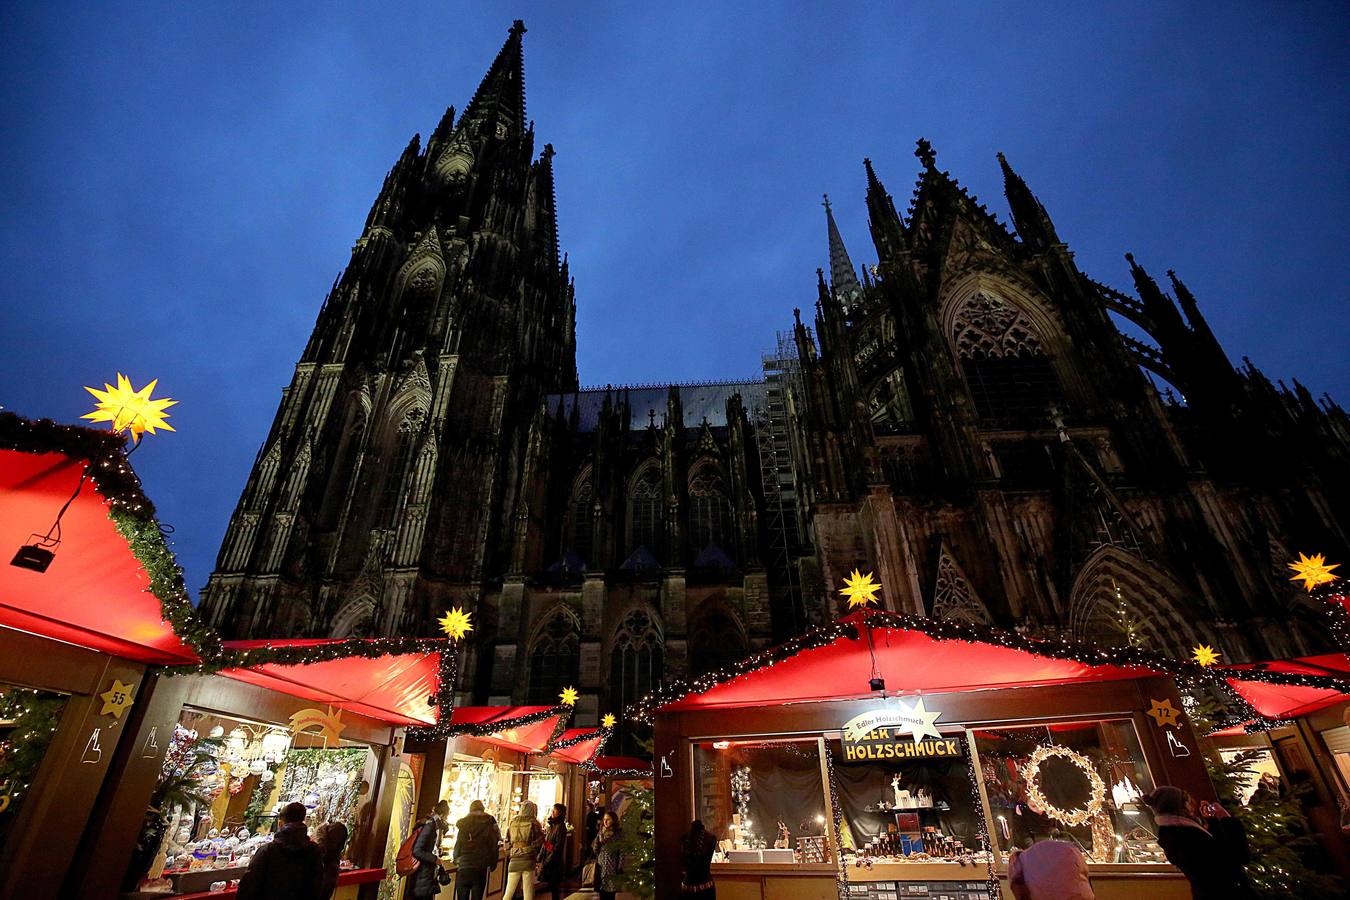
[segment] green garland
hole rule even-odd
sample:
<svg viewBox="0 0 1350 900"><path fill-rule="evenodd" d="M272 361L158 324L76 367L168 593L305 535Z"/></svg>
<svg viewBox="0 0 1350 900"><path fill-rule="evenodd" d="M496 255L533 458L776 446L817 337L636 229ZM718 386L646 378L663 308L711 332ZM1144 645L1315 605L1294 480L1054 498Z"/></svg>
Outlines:
<svg viewBox="0 0 1350 900"><path fill-rule="evenodd" d="M182 641L203 658L218 657L222 651L217 633L200 619L188 598L181 569L164 539L158 520L111 507L108 514L119 533L127 542L134 556L146 572L150 582L150 590L160 601L163 618Z"/></svg>
<svg viewBox="0 0 1350 900"><path fill-rule="evenodd" d="M58 424L48 419L30 420L13 413L3 412L0 416L0 448L35 454L58 453L74 459L85 459L90 465L90 474L96 481L100 493L116 508L134 512L145 518L153 518L155 507L144 493L139 479L127 461L125 453L126 438L110 431Z"/></svg>

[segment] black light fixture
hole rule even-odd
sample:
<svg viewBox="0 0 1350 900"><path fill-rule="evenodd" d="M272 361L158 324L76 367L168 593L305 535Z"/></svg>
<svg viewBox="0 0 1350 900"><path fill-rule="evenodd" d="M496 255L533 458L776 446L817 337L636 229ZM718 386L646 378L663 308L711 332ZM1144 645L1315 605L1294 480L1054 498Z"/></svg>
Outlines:
<svg viewBox="0 0 1350 900"><path fill-rule="evenodd" d="M43 574L48 568L54 559L55 551L61 542L48 536L32 534L33 541L20 547L11 561L12 566L31 570Z"/></svg>
<svg viewBox="0 0 1350 900"><path fill-rule="evenodd" d="M869 679L869 689L873 691L885 691L885 681L883 677L876 676Z"/></svg>
<svg viewBox="0 0 1350 900"><path fill-rule="evenodd" d="M44 574L53 561L55 553L61 542L61 521L66 512L81 492L88 477L88 467L82 473L74 491L59 511L54 522L45 535L34 533L30 535L31 541L19 548L10 564L15 567L26 569Z"/></svg>

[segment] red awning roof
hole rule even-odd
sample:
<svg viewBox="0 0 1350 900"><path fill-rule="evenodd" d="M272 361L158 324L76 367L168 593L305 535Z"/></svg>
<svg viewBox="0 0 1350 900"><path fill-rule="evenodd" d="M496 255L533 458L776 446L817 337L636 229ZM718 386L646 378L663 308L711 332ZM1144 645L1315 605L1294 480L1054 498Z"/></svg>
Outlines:
<svg viewBox="0 0 1350 900"><path fill-rule="evenodd" d="M439 694L440 652L424 651L393 654L373 658L350 656L307 664L266 663L222 670L220 675L398 725L434 725L437 720L437 709L428 704L428 698ZM303 648L339 644L347 641L291 639L287 640L224 641L224 650L237 652L261 648Z"/></svg>
<svg viewBox="0 0 1350 900"><path fill-rule="evenodd" d="M545 752L561 720L570 710L565 707L533 706L477 706L454 708L449 734L470 734L478 740L514 751L537 754Z"/></svg>
<svg viewBox="0 0 1350 900"><path fill-rule="evenodd" d="M640 758L623 756L599 756L592 761L593 768L602 776L615 773L637 772L650 776L652 769L652 762Z"/></svg>
<svg viewBox="0 0 1350 900"><path fill-rule="evenodd" d="M1282 674L1329 676L1350 679L1350 664L1344 654L1337 653L1318 656L1229 666L1224 668L1233 675L1225 675L1226 682L1264 717L1272 719L1287 719L1305 715L1336 704L1350 700L1350 689L1338 690L1333 688L1278 684L1249 678L1245 679L1238 673L1252 671Z"/></svg>
<svg viewBox="0 0 1350 900"><path fill-rule="evenodd" d="M61 454L0 450L0 577L0 625L145 663L178 664L197 661L196 655L163 619L160 600L150 592L150 579L109 516L105 498L89 480L61 518L61 543L47 572L41 573L8 565L14 553L36 533L45 533L76 488L87 461Z"/></svg>
<svg viewBox="0 0 1350 900"><path fill-rule="evenodd" d="M888 691L954 692L1087 681L1115 680L1158 674L1148 667L1082 663L988 643L935 638L915 629L879 627L871 628L876 670L883 677ZM858 638L842 636L825 645L802 650L770 666L754 670L700 693L691 693L659 708L665 710L744 707L871 697L868 685L874 666L858 615L848 617L860 626Z"/></svg>
<svg viewBox="0 0 1350 900"><path fill-rule="evenodd" d="M549 755L562 761L574 764L581 764L591 761L604 744L607 736L604 731L592 728L575 728L563 731L549 749ZM564 747L555 746L570 741L577 742Z"/></svg>

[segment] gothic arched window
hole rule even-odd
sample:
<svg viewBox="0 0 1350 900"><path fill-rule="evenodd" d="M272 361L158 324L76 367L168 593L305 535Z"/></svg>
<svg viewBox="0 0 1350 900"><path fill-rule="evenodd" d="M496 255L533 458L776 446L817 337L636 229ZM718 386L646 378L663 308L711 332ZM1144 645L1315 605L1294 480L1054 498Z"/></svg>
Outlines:
<svg viewBox="0 0 1350 900"><path fill-rule="evenodd" d="M636 483L629 497L629 553L642 546L655 557L659 556L661 549L662 522L663 508L661 479L656 467L648 467Z"/></svg>
<svg viewBox="0 0 1350 900"><path fill-rule="evenodd" d="M722 488L721 480L711 467L704 467L692 481L689 490L689 525L691 549L696 553L713 544L730 554L734 548L734 543L731 539L733 517L731 504Z"/></svg>
<svg viewBox="0 0 1350 900"><path fill-rule="evenodd" d="M1060 387L1051 358L1026 315L1004 301L984 293L977 293L964 302L954 318L952 338L980 423L987 426L1004 427L1042 424L1050 420L1050 407L1062 404Z"/></svg>
<svg viewBox="0 0 1350 900"><path fill-rule="evenodd" d="M728 667L746 656L748 652L741 627L726 610L715 606L699 616L690 630L688 639L689 657L689 676L693 678Z"/></svg>
<svg viewBox="0 0 1350 900"><path fill-rule="evenodd" d="M564 540L564 552L570 551L576 554L587 568L592 568L593 528L593 509L594 493L591 481L587 480L578 487L572 497L568 512L567 531Z"/></svg>
<svg viewBox="0 0 1350 900"><path fill-rule="evenodd" d="M564 687L576 686L579 674L579 656L578 627L575 619L564 611L558 610L540 628L530 649L528 682L526 703L533 705L556 705Z"/></svg>
<svg viewBox="0 0 1350 900"><path fill-rule="evenodd" d="M609 695L612 709L621 711L661 684L663 671L663 643L661 635L650 614L645 609L634 609L627 613L615 634L611 652L611 676L609 684Z"/></svg>
<svg viewBox="0 0 1350 900"><path fill-rule="evenodd" d="M405 482L414 458L414 446L421 427L423 412L419 409L414 409L405 416L392 438L391 445L384 468L384 476L378 501L376 523L386 526L393 526L400 508Z"/></svg>

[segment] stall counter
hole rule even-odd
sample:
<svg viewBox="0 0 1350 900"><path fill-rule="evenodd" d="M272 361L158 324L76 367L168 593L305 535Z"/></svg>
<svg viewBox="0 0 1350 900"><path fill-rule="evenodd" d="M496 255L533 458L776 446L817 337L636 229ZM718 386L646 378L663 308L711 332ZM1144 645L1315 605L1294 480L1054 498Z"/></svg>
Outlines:
<svg viewBox="0 0 1350 900"><path fill-rule="evenodd" d="M334 895L334 900L355 900L360 885L379 882L386 877L387 871L382 868L369 868L343 871L339 874L337 890ZM123 900L186 900L214 900L214 898L226 898L237 897L237 889L232 887L222 891L209 891L184 894L170 894L143 892L123 895Z"/></svg>
<svg viewBox="0 0 1350 900"><path fill-rule="evenodd" d="M711 869L720 900L833 900L838 897L836 886L836 868L831 864L713 863ZM1097 900L1134 900L1144 894L1152 900L1189 900L1191 893L1185 877L1175 869L1125 864L1090 864L1089 876ZM988 872L983 865L964 865L953 863L897 863L875 862L871 868L849 866L848 879L850 886L879 882L945 882L984 883ZM1001 894L1008 900L1012 898L1005 872L1000 873Z"/></svg>

